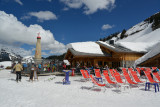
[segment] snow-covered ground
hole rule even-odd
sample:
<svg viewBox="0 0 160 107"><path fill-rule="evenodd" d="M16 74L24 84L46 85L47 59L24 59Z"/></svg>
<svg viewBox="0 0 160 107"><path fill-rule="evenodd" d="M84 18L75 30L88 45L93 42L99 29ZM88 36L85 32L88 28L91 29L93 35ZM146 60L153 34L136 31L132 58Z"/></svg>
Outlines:
<svg viewBox="0 0 160 107"><path fill-rule="evenodd" d="M1 70L0 73L0 107L159 107L160 92L155 93L153 88L152 87L150 91L145 91L143 85L139 87L140 88L136 87L129 89L123 90L121 91L113 87L114 88L106 88L106 90L104 93L104 88L91 88L93 85L91 81L85 82L81 82L81 76L78 76L70 77L71 84L69 85L63 85L62 82L63 76L41 76L39 77L39 81L34 81L33 83L28 81L29 77L22 77L22 82L17 83L15 80L16 75L15 74L11 74L9 70Z"/></svg>
<svg viewBox="0 0 160 107"><path fill-rule="evenodd" d="M4 62L0 62L0 66L3 65L3 68L10 67L11 67L11 63L12 65L11 61L2 61Z"/></svg>

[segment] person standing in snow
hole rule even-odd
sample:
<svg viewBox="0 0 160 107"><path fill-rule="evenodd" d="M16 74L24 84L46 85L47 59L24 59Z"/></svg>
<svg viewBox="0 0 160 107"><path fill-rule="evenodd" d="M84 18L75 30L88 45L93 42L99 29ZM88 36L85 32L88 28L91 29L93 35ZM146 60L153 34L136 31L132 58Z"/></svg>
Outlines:
<svg viewBox="0 0 160 107"><path fill-rule="evenodd" d="M15 71L15 69L13 69L16 64L15 62L13 63L11 69L12 67L12 73L16 72Z"/></svg>
<svg viewBox="0 0 160 107"><path fill-rule="evenodd" d="M32 62L30 73L30 77L31 78L28 80L33 82L34 72L36 72L36 65L33 63Z"/></svg>
<svg viewBox="0 0 160 107"><path fill-rule="evenodd" d="M38 73L40 73L42 64L38 64Z"/></svg>
<svg viewBox="0 0 160 107"><path fill-rule="evenodd" d="M24 75L27 71L27 64L25 63L23 63L23 69Z"/></svg>
<svg viewBox="0 0 160 107"><path fill-rule="evenodd" d="M78 61L76 64L76 72L80 72L80 63Z"/></svg>
<svg viewBox="0 0 160 107"><path fill-rule="evenodd" d="M23 68L20 61L18 61L18 64L17 64L12 68L15 69L16 73L16 80L18 83L18 80L21 81L21 72L23 69Z"/></svg>

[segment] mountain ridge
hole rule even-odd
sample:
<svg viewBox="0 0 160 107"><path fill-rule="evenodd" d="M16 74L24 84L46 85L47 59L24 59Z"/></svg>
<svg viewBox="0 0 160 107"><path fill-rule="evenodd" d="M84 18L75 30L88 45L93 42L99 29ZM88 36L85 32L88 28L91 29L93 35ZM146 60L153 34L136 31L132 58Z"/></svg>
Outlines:
<svg viewBox="0 0 160 107"><path fill-rule="evenodd" d="M157 12L157 13L147 18L143 21L133 26L127 30L125 29L124 28L120 34L120 32L116 32L106 37L98 39L101 41L105 41L114 40L116 41L121 40L128 37L129 36L131 36L140 32L144 30L150 26L149 29L150 27L150 32L147 33L149 33L153 31L155 31L155 30L160 28L160 12Z"/></svg>

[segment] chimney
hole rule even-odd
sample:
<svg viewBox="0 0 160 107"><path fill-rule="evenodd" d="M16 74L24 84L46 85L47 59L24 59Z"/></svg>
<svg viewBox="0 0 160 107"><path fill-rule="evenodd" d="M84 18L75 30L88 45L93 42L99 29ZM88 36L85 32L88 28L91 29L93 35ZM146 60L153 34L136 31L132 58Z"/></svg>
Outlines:
<svg viewBox="0 0 160 107"><path fill-rule="evenodd" d="M114 40L110 40L109 43L109 44L114 45Z"/></svg>

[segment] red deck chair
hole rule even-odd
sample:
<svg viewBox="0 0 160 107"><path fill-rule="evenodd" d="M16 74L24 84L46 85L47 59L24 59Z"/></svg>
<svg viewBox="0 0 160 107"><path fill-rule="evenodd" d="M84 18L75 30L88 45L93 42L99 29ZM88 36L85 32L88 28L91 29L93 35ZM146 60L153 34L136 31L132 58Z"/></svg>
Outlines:
<svg viewBox="0 0 160 107"><path fill-rule="evenodd" d="M159 72L154 72L152 73L156 78L160 83L160 77L158 73Z"/></svg>
<svg viewBox="0 0 160 107"><path fill-rule="evenodd" d="M92 76L94 75L90 75L90 77L92 81L95 85L101 86L102 87L107 85L105 84L99 83L99 81L97 81L97 79Z"/></svg>
<svg viewBox="0 0 160 107"><path fill-rule="evenodd" d="M141 70L140 72L140 68L136 68L136 69L140 75Z"/></svg>
<svg viewBox="0 0 160 107"><path fill-rule="evenodd" d="M109 70L111 75L114 77L114 71L115 70L111 69Z"/></svg>
<svg viewBox="0 0 160 107"><path fill-rule="evenodd" d="M90 78L88 72L85 70L80 70L81 73L84 78L85 79L89 79Z"/></svg>
<svg viewBox="0 0 160 107"><path fill-rule="evenodd" d="M149 82L153 83L157 83L157 81L153 80L153 79L150 74L150 71L144 70L144 72L146 76L149 81Z"/></svg>
<svg viewBox="0 0 160 107"><path fill-rule="evenodd" d="M157 67L152 67L153 70L157 69Z"/></svg>
<svg viewBox="0 0 160 107"><path fill-rule="evenodd" d="M102 78L100 73L100 69L96 69L94 70L95 72L95 76L98 78Z"/></svg>
<svg viewBox="0 0 160 107"><path fill-rule="evenodd" d="M132 68L128 68L128 69L132 76L135 81L139 83L143 83L142 82L137 75L136 71L132 71L134 70Z"/></svg>
<svg viewBox="0 0 160 107"><path fill-rule="evenodd" d="M100 73L100 69L94 69L96 78L99 82L100 79L102 83L102 77Z"/></svg>
<svg viewBox="0 0 160 107"><path fill-rule="evenodd" d="M153 77L157 77L156 78L160 83L160 77L158 73L159 72L153 72L151 73L155 76ZM153 70L157 69L157 67L152 67Z"/></svg>
<svg viewBox="0 0 160 107"><path fill-rule="evenodd" d="M89 78L90 78L89 74L87 70L84 70L85 75Z"/></svg>
<svg viewBox="0 0 160 107"><path fill-rule="evenodd" d="M126 69L124 68L122 68L122 71L125 78L129 84L137 84L137 83L132 81Z"/></svg>
<svg viewBox="0 0 160 107"><path fill-rule="evenodd" d="M109 84L116 84L116 82L113 82L110 78L107 70L103 70L103 74L106 80Z"/></svg>
<svg viewBox="0 0 160 107"><path fill-rule="evenodd" d="M119 73L112 69L110 69L111 75L113 75L113 76L118 83L123 83L123 82Z"/></svg>

